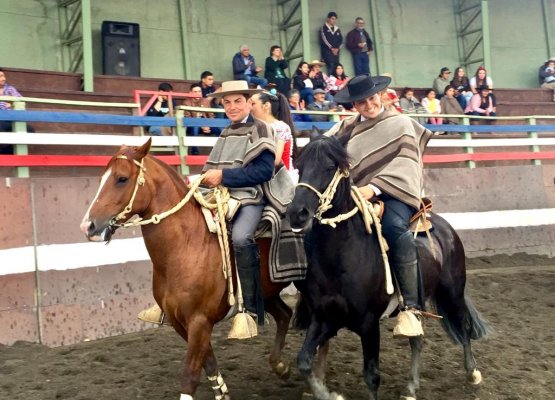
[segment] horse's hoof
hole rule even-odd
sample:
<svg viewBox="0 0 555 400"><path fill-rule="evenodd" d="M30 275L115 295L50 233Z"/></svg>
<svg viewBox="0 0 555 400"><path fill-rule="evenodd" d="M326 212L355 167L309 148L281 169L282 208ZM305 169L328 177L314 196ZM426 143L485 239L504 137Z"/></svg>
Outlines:
<svg viewBox="0 0 555 400"><path fill-rule="evenodd" d="M274 372L278 375L279 378L284 379L284 380L289 379L291 372L289 365L289 364L282 361L281 361L274 365L273 368Z"/></svg>
<svg viewBox="0 0 555 400"><path fill-rule="evenodd" d="M471 373L467 375L467 378L470 383L474 385L479 385L482 381L482 376L480 371L476 369Z"/></svg>

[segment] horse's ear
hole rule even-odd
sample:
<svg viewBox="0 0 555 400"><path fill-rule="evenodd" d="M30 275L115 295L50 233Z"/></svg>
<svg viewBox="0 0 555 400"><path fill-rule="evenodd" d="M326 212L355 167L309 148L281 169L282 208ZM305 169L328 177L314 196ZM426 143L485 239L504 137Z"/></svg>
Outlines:
<svg viewBox="0 0 555 400"><path fill-rule="evenodd" d="M149 138L143 145L137 148L136 148L135 152L138 157L138 158L142 158L146 156L149 152L151 147L152 138Z"/></svg>
<svg viewBox="0 0 555 400"><path fill-rule="evenodd" d="M313 125L312 128L312 130L310 134L310 141L316 140L316 139L320 138L322 133L321 132L317 127Z"/></svg>

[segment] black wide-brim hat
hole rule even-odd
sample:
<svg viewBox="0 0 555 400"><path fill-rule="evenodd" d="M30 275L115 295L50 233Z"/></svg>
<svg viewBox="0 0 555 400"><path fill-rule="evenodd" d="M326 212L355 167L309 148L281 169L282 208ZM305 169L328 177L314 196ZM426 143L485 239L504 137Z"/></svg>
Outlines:
<svg viewBox="0 0 555 400"><path fill-rule="evenodd" d="M386 88L391 82L391 77L385 76L376 76L372 77L368 75L359 75L349 81L345 87L334 95L334 102L339 103L348 103L364 99L370 97Z"/></svg>

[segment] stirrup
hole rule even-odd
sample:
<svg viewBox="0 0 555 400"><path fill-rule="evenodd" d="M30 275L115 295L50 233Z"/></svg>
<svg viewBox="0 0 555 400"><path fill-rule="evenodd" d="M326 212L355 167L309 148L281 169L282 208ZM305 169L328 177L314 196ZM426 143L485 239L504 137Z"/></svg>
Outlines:
<svg viewBox="0 0 555 400"><path fill-rule="evenodd" d="M397 339L404 339L417 337L425 335L424 334L421 321L422 317L420 311L416 309L407 309L409 310L400 311L397 317L397 322L394 328L393 333L393 337Z"/></svg>
<svg viewBox="0 0 555 400"><path fill-rule="evenodd" d="M159 304L154 304L153 306L147 309L142 311L138 314L137 318L145 322L160 325L169 325L169 322L168 322L164 312L162 310L158 305Z"/></svg>

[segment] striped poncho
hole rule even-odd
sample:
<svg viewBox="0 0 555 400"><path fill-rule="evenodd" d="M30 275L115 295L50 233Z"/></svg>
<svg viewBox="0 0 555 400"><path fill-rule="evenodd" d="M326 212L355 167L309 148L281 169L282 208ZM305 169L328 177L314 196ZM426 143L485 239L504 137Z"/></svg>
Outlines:
<svg viewBox="0 0 555 400"><path fill-rule="evenodd" d="M265 151L275 154L275 141L272 128L264 122L249 117L248 122L232 124L222 132L210 154L203 170L237 168L245 167ZM228 188L231 196L243 205L256 204L261 204L264 199L282 215L285 213L287 205L291 202L294 194L294 185L285 167L282 165L275 169L273 177L268 181L254 187Z"/></svg>
<svg viewBox="0 0 555 400"><path fill-rule="evenodd" d="M423 166L422 155L427 144L433 133L408 117L393 111L384 111L375 118L362 121L359 114L348 118L336 124L326 135L342 138L346 135L351 135L345 147L350 157L350 174L355 185L359 187L371 184L393 197L417 209L420 207L420 200L423 189Z"/></svg>

